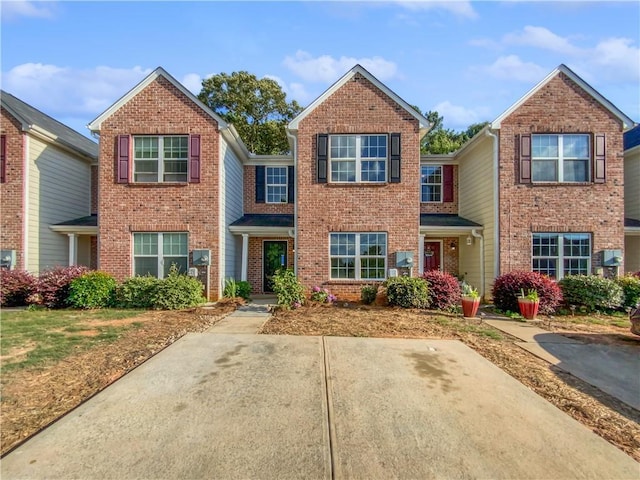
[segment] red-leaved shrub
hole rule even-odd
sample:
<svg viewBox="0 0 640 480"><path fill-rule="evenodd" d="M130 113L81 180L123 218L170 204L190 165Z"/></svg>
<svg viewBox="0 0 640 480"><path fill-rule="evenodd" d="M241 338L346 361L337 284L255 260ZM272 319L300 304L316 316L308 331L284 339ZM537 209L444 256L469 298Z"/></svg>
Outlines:
<svg viewBox="0 0 640 480"><path fill-rule="evenodd" d="M48 308L63 308L69 306L68 300L70 283L74 279L89 271L88 267L82 266L70 266L66 267L56 267L41 273L37 283L42 305Z"/></svg>
<svg viewBox="0 0 640 480"><path fill-rule="evenodd" d="M439 310L445 310L459 304L461 293L460 286L457 279L449 273L436 270L431 270L424 273L422 277L428 283L429 299L429 308Z"/></svg>
<svg viewBox="0 0 640 480"><path fill-rule="evenodd" d="M28 272L19 270L0 270L0 304L4 307L22 306L27 305L28 299L36 290L36 285L37 279Z"/></svg>
<svg viewBox="0 0 640 480"><path fill-rule="evenodd" d="M519 310L517 298L522 290L526 293L533 289L537 291L540 300L539 307L540 314L552 314L562 301L562 293L560 288L556 282L547 276L535 272L519 271L515 271L497 277L494 283L492 291L493 300L496 308L505 311L518 312Z"/></svg>

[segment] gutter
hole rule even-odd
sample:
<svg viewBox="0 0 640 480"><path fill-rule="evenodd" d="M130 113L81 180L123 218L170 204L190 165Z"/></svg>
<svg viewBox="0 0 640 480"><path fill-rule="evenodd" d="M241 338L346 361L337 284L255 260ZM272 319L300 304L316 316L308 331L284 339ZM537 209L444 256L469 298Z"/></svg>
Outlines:
<svg viewBox="0 0 640 480"><path fill-rule="evenodd" d="M297 149L297 135L292 134L287 127L286 132L287 137L292 141L293 145L292 151L294 170L294 221L293 236L290 231L289 235L294 238L294 249L293 247L294 255L294 272L297 277L298 273L298 232L298 198L297 200L299 189L298 181L299 175Z"/></svg>
<svg viewBox="0 0 640 480"><path fill-rule="evenodd" d="M493 139L493 169L494 199L493 198L494 207L494 273L493 271L494 278L500 275L500 242L499 203L500 199L499 188L499 157L498 153L499 149L498 140L498 135L489 128L484 133Z"/></svg>

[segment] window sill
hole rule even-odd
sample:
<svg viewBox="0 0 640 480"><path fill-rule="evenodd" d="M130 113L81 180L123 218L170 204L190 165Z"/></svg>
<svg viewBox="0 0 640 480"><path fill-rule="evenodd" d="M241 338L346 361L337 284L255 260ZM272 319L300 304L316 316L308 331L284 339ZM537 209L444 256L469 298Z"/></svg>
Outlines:
<svg viewBox="0 0 640 480"><path fill-rule="evenodd" d="M533 182L524 185L529 185L537 187L539 186L546 187L562 187L566 186L575 187L582 187L586 186L597 185L593 182Z"/></svg>
<svg viewBox="0 0 640 480"><path fill-rule="evenodd" d="M135 187L180 187L188 186L190 182L130 182L125 185Z"/></svg>
<svg viewBox="0 0 640 480"><path fill-rule="evenodd" d="M328 182L324 185L331 188L338 188L345 187L349 188L360 187L383 187L387 186L391 184L390 182L348 182L340 183L332 182Z"/></svg>
<svg viewBox="0 0 640 480"><path fill-rule="evenodd" d="M374 280L366 280L344 279L332 279L322 284L324 285L368 285L374 283L381 283L387 280L386 279Z"/></svg>

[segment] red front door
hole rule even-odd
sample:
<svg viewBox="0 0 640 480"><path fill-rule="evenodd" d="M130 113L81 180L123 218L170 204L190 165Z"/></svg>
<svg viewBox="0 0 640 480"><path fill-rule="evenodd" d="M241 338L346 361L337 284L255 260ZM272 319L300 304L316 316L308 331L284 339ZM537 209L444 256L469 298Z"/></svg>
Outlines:
<svg viewBox="0 0 640 480"><path fill-rule="evenodd" d="M440 270L441 244L440 242L425 242L424 249L424 271L435 270Z"/></svg>

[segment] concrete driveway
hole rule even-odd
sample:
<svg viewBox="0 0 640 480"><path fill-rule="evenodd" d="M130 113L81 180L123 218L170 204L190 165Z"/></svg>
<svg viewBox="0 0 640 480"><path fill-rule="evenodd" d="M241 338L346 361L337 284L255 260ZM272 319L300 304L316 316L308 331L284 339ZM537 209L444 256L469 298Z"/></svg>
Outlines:
<svg viewBox="0 0 640 480"><path fill-rule="evenodd" d="M640 465L635 461L541 398L458 341L207 334L189 334L2 459L0 470L3 480L21 478L136 479L277 479L499 478L550 478L639 479Z"/></svg>

